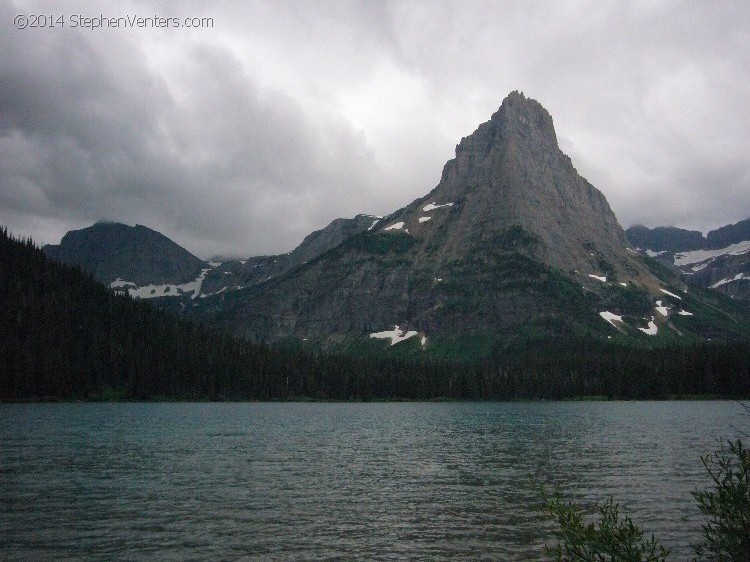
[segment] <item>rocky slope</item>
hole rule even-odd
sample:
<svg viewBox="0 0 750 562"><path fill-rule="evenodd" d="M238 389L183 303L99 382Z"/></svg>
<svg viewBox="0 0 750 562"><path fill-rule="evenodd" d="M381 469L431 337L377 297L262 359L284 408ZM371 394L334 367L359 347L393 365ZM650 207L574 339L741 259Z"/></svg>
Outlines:
<svg viewBox="0 0 750 562"><path fill-rule="evenodd" d="M246 260L235 260L212 264L213 268L208 272L202 286L201 296L204 297L222 292L236 290L268 281L302 265L337 246L347 239L372 227L381 218L369 215L359 215L350 219L339 218L333 221L327 226L306 236L300 245L291 252L281 255L251 257Z"/></svg>

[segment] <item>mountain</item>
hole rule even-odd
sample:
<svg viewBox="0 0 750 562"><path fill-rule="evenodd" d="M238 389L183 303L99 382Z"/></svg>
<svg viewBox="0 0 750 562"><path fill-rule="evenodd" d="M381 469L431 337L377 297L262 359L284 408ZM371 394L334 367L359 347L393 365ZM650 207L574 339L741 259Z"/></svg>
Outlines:
<svg viewBox="0 0 750 562"><path fill-rule="evenodd" d="M381 339L394 344L409 339L408 349L426 349L435 354L486 354L494 347L568 335L627 341L669 341L673 338L745 337L750 333L746 309L732 310L727 322L693 318L701 311L716 304L705 304L699 296L685 293L685 284L667 271L658 270L626 247L626 237L603 194L578 174L569 158L559 150L551 116L539 103L516 92L509 95L491 119L458 144L455 157L445 165L440 182L431 192L293 270L245 288L203 300L189 312L197 318L258 341L295 340L331 348L380 350Z"/></svg>
<svg viewBox="0 0 750 562"><path fill-rule="evenodd" d="M60 244L44 246L43 251L49 256L61 262L77 266L90 273L98 280L107 285L121 279L136 285L155 284L177 284L189 282L197 277L205 266L204 262L165 236L144 226L138 225L132 227L124 224L100 222L90 227L69 232L63 237Z"/></svg>
<svg viewBox="0 0 750 562"><path fill-rule="evenodd" d="M635 225L626 230L627 241L636 248L647 248L654 252L671 252L688 251L706 248L706 240L700 231L691 231L675 227L658 227L651 229L642 225Z"/></svg>
<svg viewBox="0 0 750 562"><path fill-rule="evenodd" d="M707 236L707 247L710 249L717 249L726 247L735 244L750 240L750 217L735 224L724 226L708 233Z"/></svg>
<svg viewBox="0 0 750 562"><path fill-rule="evenodd" d="M659 227L652 229L640 225L629 228L626 232L629 243L643 253L655 258L678 273L683 280L693 286L714 290L735 299L750 300L750 218L734 224L725 226L710 232L704 237L701 232L688 231L671 227Z"/></svg>
<svg viewBox="0 0 750 562"><path fill-rule="evenodd" d="M369 215L358 215L352 219L337 218L324 228L308 235L297 248L287 254L246 258L246 260L234 260L221 263L210 262L211 268L208 272L199 291L201 298L265 282L281 275L312 260L337 246L347 239L372 227L381 217Z"/></svg>
<svg viewBox="0 0 750 562"><path fill-rule="evenodd" d="M59 245L47 245L42 249L48 256L60 262L78 267L92 274L94 278L112 288L128 292L132 297L165 300L184 305L185 301L239 289L271 279L299 266L340 244L344 240L373 226L380 217L359 215L351 219L336 219L326 227L308 235L295 250L283 255L252 257L245 260L236 260L204 262L162 234L138 224L134 227L117 223L98 223L90 227L66 233Z"/></svg>
<svg viewBox="0 0 750 562"><path fill-rule="evenodd" d="M160 253L151 256L134 236L129 259L104 267L108 246L97 232L101 225L66 235L59 248L73 246L66 238L86 234L91 240L77 240L78 253L45 248L48 253L72 263L97 263L97 278L138 298L152 298L187 317L261 343L279 342L358 354L423 354L464 359L480 357L536 342L564 338L607 341L636 346L750 337L750 310L747 306L686 284L690 277L660 266L645 254L661 257L674 248L704 248L709 242L698 233L669 228L632 227L627 233L641 242L630 246L670 248L646 252L628 248L628 240L603 194L578 174L569 157L559 149L551 115L538 102L513 91L495 114L457 145L455 157L445 164L439 184L424 196L384 218L367 215L337 220L307 237L289 254L207 263L194 261L183 277L148 275L147 268ZM714 237L719 240L743 235L742 225ZM723 287L723 277L701 285ZM672 259L691 260L692 256L682 252ZM92 247L92 257L85 257L85 248Z"/></svg>
<svg viewBox="0 0 750 562"><path fill-rule="evenodd" d="M268 348L223 335L152 307L153 303L174 301L170 298L145 301L118 295L79 270L50 259L29 240L16 240L0 227L0 401L103 400L197 400L289 400L303 397L342 400L455 398L497 400L603 395L624 398L659 398L671 395L709 394L740 398L747 396L750 365L745 343L713 343L679 348L642 349L589 341L585 345L565 339L547 340L513 353L494 354L480 362L432 361L428 358L360 357L320 353L306 354L286 347Z"/></svg>

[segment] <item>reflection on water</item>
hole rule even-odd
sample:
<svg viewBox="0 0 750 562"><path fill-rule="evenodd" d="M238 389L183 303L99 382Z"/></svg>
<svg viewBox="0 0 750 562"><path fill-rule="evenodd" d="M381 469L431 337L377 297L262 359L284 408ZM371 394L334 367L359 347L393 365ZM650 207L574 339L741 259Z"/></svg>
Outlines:
<svg viewBox="0 0 750 562"><path fill-rule="evenodd" d="M748 424L742 408L735 402L624 402L620 403L440 403L328 404L110 404L0 405L0 552L4 559L143 559L184 560L247 559L404 558L539 559L551 527L538 518L538 497L529 482L560 483L568 497L589 505L612 495L647 533L654 532L679 560L687 557L699 533L699 513L689 492L708 484L699 456L716 449L718 437L730 437Z"/></svg>

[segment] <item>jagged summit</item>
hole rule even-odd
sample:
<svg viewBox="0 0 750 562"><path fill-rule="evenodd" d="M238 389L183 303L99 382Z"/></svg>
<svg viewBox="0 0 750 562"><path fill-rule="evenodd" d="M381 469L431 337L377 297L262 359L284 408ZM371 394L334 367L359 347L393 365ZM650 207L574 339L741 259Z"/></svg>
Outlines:
<svg viewBox="0 0 750 562"><path fill-rule="evenodd" d="M525 138L536 145L550 147L557 146L557 140L551 115L538 101L527 97L515 90L504 99L498 111L494 113L488 123L503 141L514 137Z"/></svg>
<svg viewBox="0 0 750 562"><path fill-rule="evenodd" d="M534 247L525 248L532 257L567 273L601 274L602 261L622 277L633 279L649 275L624 251L625 235L604 195L578 174L569 158L559 149L551 116L538 102L513 91L489 121L480 125L471 135L462 139L456 149L456 156L445 164L440 183L427 196L416 201L397 219L410 223L423 205L432 201L456 203L452 217L454 234L445 241L445 255L450 259L459 258L478 240L485 241L511 228L521 228L535 241ZM421 229L410 228L409 232L416 236Z"/></svg>
<svg viewBox="0 0 750 562"><path fill-rule="evenodd" d="M552 119L548 112L535 100L526 97L521 93L515 91L505 98L497 112L493 114L490 120L482 124L468 137L463 137L456 147L456 157L445 164L440 183L454 181L459 178L482 173L481 167L486 160L512 144L531 144L541 149L548 150L557 150L557 140Z"/></svg>

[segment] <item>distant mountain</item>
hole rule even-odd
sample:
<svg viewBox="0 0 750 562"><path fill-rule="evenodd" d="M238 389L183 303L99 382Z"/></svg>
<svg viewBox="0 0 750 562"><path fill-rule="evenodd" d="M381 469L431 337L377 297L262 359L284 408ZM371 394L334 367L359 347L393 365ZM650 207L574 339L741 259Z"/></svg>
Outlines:
<svg viewBox="0 0 750 562"><path fill-rule="evenodd" d="M749 218L732 225L728 225L707 233L707 247L710 249L720 249L735 244L750 240L750 218Z"/></svg>
<svg viewBox="0 0 750 562"><path fill-rule="evenodd" d="M66 233L59 245L45 245L42 251L57 261L79 267L110 287L122 290L137 298L166 298L179 301L218 294L267 281L301 265L338 245L344 240L373 226L380 218L370 215L359 215L351 219L336 219L326 227L307 236L295 250L283 255L252 257L245 260L230 260L222 262L205 262L160 233L141 225L133 227L117 223L98 223L90 227Z"/></svg>
<svg viewBox="0 0 750 562"><path fill-rule="evenodd" d="M629 242L632 246L639 248L646 248L656 252L662 251L673 252L686 251L702 249L706 247L706 240L701 232L685 230L680 228L672 227L658 227L651 229L642 225L636 225L626 229L626 235Z"/></svg>
<svg viewBox="0 0 750 562"><path fill-rule="evenodd" d="M109 284L119 279L136 285L155 284L177 284L189 282L197 277L205 266L204 262L160 233L139 224L133 227L123 224L101 222L87 228L66 233L59 245L45 245L43 251L49 256L61 262L77 266L93 275L99 281Z"/></svg>
<svg viewBox="0 0 750 562"><path fill-rule="evenodd" d="M750 300L750 218L734 224L725 226L710 232L705 238L700 232L688 231L670 227L659 227L652 229L642 226L631 227L626 232L630 244L644 253L658 260L678 272L683 280L692 285L717 291L735 299Z"/></svg>
<svg viewBox="0 0 750 562"><path fill-rule="evenodd" d="M320 255L334 248L347 239L370 228L378 221L379 217L368 215L358 215L351 219L340 218L333 221L327 226L306 236L300 245L291 252L281 255L251 257L244 260L235 260L210 264L212 268L205 277L200 292L201 298L262 283L279 276L314 259Z"/></svg>

